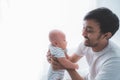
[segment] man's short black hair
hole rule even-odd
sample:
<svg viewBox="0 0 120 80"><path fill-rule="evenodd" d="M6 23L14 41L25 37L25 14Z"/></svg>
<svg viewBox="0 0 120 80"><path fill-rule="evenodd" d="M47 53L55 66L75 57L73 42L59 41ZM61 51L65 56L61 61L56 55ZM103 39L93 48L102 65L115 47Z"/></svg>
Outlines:
<svg viewBox="0 0 120 80"><path fill-rule="evenodd" d="M98 22L100 25L101 32L104 33L111 32L113 36L115 33L119 28L119 20L116 14L113 13L110 9L103 7L100 8L98 8L91 11L84 17L84 20L87 20L92 19Z"/></svg>

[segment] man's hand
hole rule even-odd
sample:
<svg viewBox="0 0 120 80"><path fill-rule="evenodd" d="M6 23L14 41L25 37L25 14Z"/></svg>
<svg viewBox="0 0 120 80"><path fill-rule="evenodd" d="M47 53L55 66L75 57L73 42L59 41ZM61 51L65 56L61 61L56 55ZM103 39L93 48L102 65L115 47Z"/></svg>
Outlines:
<svg viewBox="0 0 120 80"><path fill-rule="evenodd" d="M51 55L50 51L48 50L46 57L47 57L47 61L51 64L52 64L53 69L55 70L64 69L64 68L58 61L56 57L55 59L55 57Z"/></svg>
<svg viewBox="0 0 120 80"><path fill-rule="evenodd" d="M46 56L47 58L47 60L50 64L51 62L51 58L52 56L49 49Z"/></svg>
<svg viewBox="0 0 120 80"><path fill-rule="evenodd" d="M51 59L51 63L54 70L65 69L58 61L57 58L56 58L52 56Z"/></svg>

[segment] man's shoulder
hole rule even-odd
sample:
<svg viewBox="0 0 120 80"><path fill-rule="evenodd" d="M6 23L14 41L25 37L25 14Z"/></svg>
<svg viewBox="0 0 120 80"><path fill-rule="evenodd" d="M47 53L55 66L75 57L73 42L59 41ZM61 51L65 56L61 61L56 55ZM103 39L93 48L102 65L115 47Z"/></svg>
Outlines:
<svg viewBox="0 0 120 80"><path fill-rule="evenodd" d="M112 41L110 41L110 46L109 44L110 48L108 52L113 56L120 57L120 47L117 45L119 44L117 44Z"/></svg>
<svg viewBox="0 0 120 80"><path fill-rule="evenodd" d="M120 50L119 46L118 46L114 43L110 41L109 44L108 48L107 49L103 54L104 55L100 56L101 59L106 61L110 59L112 60L113 59L118 59L116 58L120 59Z"/></svg>

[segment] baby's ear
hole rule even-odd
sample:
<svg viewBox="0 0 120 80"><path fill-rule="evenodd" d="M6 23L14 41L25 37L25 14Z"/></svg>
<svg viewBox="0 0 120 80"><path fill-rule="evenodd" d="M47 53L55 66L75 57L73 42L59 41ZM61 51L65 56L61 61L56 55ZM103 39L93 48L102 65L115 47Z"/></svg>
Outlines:
<svg viewBox="0 0 120 80"><path fill-rule="evenodd" d="M57 46L58 43L55 41L54 41L51 43L55 46Z"/></svg>

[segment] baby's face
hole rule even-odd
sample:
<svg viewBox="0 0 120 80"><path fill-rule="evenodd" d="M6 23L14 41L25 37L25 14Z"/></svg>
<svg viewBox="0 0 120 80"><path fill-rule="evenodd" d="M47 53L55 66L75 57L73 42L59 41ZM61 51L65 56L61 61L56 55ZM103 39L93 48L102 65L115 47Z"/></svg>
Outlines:
<svg viewBox="0 0 120 80"><path fill-rule="evenodd" d="M63 49L66 49L67 43L65 35L61 34L63 35L59 35L57 42L57 47L59 47Z"/></svg>
<svg viewBox="0 0 120 80"><path fill-rule="evenodd" d="M52 44L53 45L57 47L59 47L63 49L66 49L67 43L66 38L64 33L58 30L54 30L50 32L49 37L50 41Z"/></svg>
<svg viewBox="0 0 120 80"><path fill-rule="evenodd" d="M66 39L62 39L58 42L57 46L63 49L66 49L67 43Z"/></svg>

